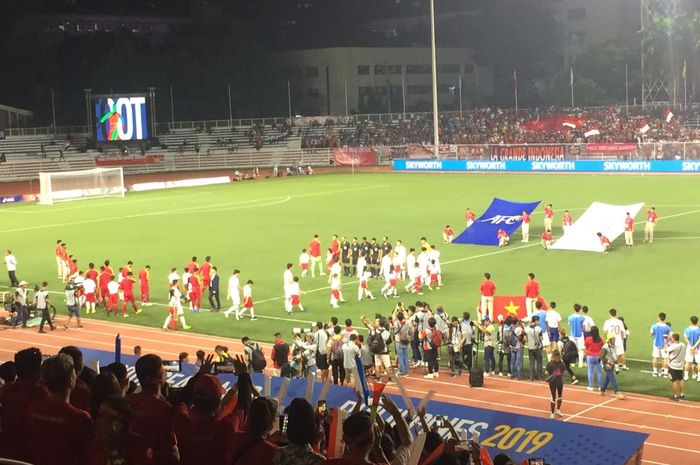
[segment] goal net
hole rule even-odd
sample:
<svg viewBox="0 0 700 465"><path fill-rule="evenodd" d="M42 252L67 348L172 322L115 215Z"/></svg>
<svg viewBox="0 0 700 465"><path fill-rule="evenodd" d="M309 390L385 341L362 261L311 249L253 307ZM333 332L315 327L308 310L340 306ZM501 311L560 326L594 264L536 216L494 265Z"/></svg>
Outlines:
<svg viewBox="0 0 700 465"><path fill-rule="evenodd" d="M40 204L50 205L56 202L105 197L124 197L123 169L119 167L114 168L99 168L77 171L56 172L40 173Z"/></svg>

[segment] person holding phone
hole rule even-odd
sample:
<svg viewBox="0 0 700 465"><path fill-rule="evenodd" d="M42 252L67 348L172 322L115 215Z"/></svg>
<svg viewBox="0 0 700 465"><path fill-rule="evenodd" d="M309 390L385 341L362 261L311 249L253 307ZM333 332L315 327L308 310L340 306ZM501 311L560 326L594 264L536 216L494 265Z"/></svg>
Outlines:
<svg viewBox="0 0 700 465"><path fill-rule="evenodd" d="M563 373L567 370L562 360L561 353L557 350L553 350L550 362L547 364L546 371L548 375L547 380L549 386L551 398L550 401L550 418L562 417L561 408L563 397Z"/></svg>

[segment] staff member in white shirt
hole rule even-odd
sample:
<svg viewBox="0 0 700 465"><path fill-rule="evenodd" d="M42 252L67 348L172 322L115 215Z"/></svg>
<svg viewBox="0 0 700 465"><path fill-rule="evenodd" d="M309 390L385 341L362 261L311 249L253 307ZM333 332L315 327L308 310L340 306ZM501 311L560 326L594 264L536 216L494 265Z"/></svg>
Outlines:
<svg viewBox="0 0 700 465"><path fill-rule="evenodd" d="M17 262L16 257L12 253L10 249L6 250L4 261L8 271L8 275L11 283L11 287L19 287L19 282L16 277L16 270Z"/></svg>
<svg viewBox="0 0 700 465"><path fill-rule="evenodd" d="M680 342L680 337L679 333L671 333L671 342L667 348L669 372L672 385L672 395L671 400L678 401L685 398L683 372L685 348L685 344Z"/></svg>
<svg viewBox="0 0 700 465"><path fill-rule="evenodd" d="M15 292L15 296L16 302L18 306L18 316L14 323L13 328L20 322L22 323L22 328L26 328L27 326L28 313L27 302L28 291L26 287L28 283L25 281L21 281L18 287Z"/></svg>

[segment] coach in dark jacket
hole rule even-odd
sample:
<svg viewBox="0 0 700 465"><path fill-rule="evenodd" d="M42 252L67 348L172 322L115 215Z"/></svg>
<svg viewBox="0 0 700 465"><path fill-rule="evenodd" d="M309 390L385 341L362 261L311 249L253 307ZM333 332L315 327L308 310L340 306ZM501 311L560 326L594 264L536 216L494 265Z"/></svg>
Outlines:
<svg viewBox="0 0 700 465"><path fill-rule="evenodd" d="M219 312L221 307L219 293L219 279L217 267L213 265L210 279L210 283L208 291L208 299L212 309L212 311Z"/></svg>

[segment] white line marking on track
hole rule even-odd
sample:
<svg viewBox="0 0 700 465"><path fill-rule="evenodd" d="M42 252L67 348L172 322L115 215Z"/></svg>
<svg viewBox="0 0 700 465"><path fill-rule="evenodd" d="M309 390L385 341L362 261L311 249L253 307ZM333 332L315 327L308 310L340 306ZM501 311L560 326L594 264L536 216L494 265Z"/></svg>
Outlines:
<svg viewBox="0 0 700 465"><path fill-rule="evenodd" d="M606 406L606 405L611 403L617 399L614 397L606 401L599 404L594 405L578 413L571 415L562 421L567 422L569 421L593 410L597 408Z"/></svg>

